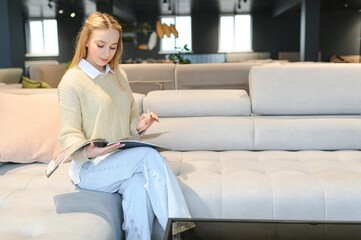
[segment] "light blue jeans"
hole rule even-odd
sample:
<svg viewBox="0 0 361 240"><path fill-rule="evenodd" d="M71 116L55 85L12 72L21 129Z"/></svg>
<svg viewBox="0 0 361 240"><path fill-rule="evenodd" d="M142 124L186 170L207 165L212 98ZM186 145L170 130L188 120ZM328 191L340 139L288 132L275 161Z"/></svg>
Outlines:
<svg viewBox="0 0 361 240"><path fill-rule="evenodd" d="M123 228L127 240L134 240L139 239L144 240L151 239L151 235L154 217L155 215L163 229L165 229L169 217L189 218L190 216L186 202L178 183L173 173L158 151L151 148L143 147L135 148L117 151L108 155L96 165L91 161L85 163L80 172L80 182L78 186L83 189L99 191L111 193L118 193L122 195L122 204L124 215Z"/></svg>

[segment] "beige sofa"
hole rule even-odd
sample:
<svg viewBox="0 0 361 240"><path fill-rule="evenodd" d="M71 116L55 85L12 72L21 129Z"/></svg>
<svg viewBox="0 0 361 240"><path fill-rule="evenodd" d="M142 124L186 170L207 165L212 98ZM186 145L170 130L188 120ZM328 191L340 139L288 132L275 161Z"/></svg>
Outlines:
<svg viewBox="0 0 361 240"><path fill-rule="evenodd" d="M29 75L30 79L34 80L41 81L48 83L52 88L57 88L59 83L61 80L66 71L66 66L63 64L34 64L29 66Z"/></svg>
<svg viewBox="0 0 361 240"><path fill-rule="evenodd" d="M151 140L174 150L161 153L170 165L178 179L193 217L204 218L361 221L361 94L361 70L357 64L288 64L260 66L252 68L250 73L249 94L243 90L166 90L152 91L146 95L134 94L139 110L150 108L159 115L161 120L147 132L170 131ZM67 174L68 163L64 165L49 179L44 176L45 164L60 149L56 138L59 128L57 99L55 93L45 94L21 95L0 93L0 161L4 163L0 168L0 239L121 239L121 196L80 190L72 185ZM204 239L211 239L206 230L199 227L198 234ZM160 239L159 227L155 222L154 239Z"/></svg>
<svg viewBox="0 0 361 240"><path fill-rule="evenodd" d="M22 68L0 68L0 89L11 88L17 88L20 84L23 72Z"/></svg>
<svg viewBox="0 0 361 240"><path fill-rule="evenodd" d="M189 64L122 64L121 67L127 74L130 85L133 91L139 93L146 94L151 91L166 89L164 90L193 89L243 89L248 91L248 77L250 69L254 66L259 66L265 64L273 63L273 61L261 60L263 61L251 61L232 63Z"/></svg>

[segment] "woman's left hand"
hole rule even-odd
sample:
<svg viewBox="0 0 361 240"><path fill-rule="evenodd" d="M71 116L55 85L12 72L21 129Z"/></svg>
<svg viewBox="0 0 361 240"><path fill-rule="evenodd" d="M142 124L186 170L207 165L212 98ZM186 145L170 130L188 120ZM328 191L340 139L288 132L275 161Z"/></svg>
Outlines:
<svg viewBox="0 0 361 240"><path fill-rule="evenodd" d="M155 113L151 112L149 114L143 113L139 118L136 128L139 134L140 134L147 130L155 121L159 122L159 118L158 117Z"/></svg>

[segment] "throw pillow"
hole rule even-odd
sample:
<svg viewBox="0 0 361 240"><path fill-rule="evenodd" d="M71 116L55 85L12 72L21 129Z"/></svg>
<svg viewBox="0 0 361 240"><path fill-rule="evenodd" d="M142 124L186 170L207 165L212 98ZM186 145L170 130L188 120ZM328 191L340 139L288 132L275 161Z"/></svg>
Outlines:
<svg viewBox="0 0 361 240"><path fill-rule="evenodd" d="M22 78L22 88L50 88L52 87L48 84L44 82L35 80L32 80L24 76Z"/></svg>
<svg viewBox="0 0 361 240"><path fill-rule="evenodd" d="M24 95L0 93L0 162L15 162L20 163L41 162L48 163L55 155L61 151L61 145L58 139L58 135L60 130L60 116L58 102L56 93L50 94L40 94Z"/></svg>

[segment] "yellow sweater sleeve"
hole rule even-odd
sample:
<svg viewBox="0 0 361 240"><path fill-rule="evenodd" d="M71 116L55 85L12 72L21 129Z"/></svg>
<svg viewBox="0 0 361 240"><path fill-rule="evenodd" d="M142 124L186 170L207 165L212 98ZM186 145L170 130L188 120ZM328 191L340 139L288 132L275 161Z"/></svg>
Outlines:
<svg viewBox="0 0 361 240"><path fill-rule="evenodd" d="M138 135L138 132L136 128L137 123L139 118L138 111L133 94L131 97L131 101L130 120L130 125L131 135L136 136L134 135ZM127 76L125 72L125 71L120 68L118 68L119 74L123 79L126 79L127 83L126 85L129 91L131 92L131 88L130 88Z"/></svg>

